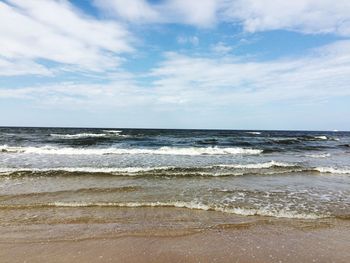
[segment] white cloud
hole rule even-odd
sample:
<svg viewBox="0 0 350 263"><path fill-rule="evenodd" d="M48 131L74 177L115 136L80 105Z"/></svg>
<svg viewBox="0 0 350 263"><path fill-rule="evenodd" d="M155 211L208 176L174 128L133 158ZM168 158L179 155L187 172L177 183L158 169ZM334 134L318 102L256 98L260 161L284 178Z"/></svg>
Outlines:
<svg viewBox="0 0 350 263"><path fill-rule="evenodd" d="M143 0L131 0L126 2L122 0L94 0L95 5L115 15L117 20L102 20L87 16L70 2L66 0L7 0L0 2L0 32L1 36L0 47L0 75L6 76L27 74L48 75L53 67L57 67L71 70L83 70L103 72L116 69L122 61L122 54L133 51L132 42L133 37L118 19L140 23L176 23L187 24L202 27L210 27L222 21L238 23L242 24L245 31L252 32L281 29L313 34L320 33L329 33L345 36L350 36L350 1L346 0L333 1L329 0L297 0L293 1L271 0L205 0L201 1L169 0L154 2ZM215 53L224 54L230 51L229 47L220 42L211 48ZM195 45L199 44L199 38L195 37L180 37L176 40L181 44L189 43ZM45 62L49 62L51 67L47 67Z"/></svg>
<svg viewBox="0 0 350 263"><path fill-rule="evenodd" d="M307 56L300 58L292 58L276 60L268 62L248 61L243 61L236 57L225 56L207 57L200 57L183 55L176 53L167 53L164 61L157 67L152 69L146 76L154 78L154 81L148 84L139 81L139 77L124 73L120 73L114 80L106 84L58 83L54 85L36 86L17 89L0 89L0 98L19 98L32 100L37 104L42 104L52 107L60 106L71 107L97 108L101 107L120 108L145 107L149 109L199 109L207 111L214 108L229 107L237 107L242 108L269 105L276 103L285 103L289 105L304 103L316 103L350 95L350 90L348 86L350 82L350 41L338 41L338 42L313 51Z"/></svg>
<svg viewBox="0 0 350 263"><path fill-rule="evenodd" d="M141 104L144 104L152 98L149 94L145 94L141 88L134 85L132 81L124 80L119 80L107 84L81 83L63 82L54 84L40 85L28 87L14 88L4 88L0 89L0 98L7 99L9 98L30 101L32 105L43 106L50 108L90 109L94 109L100 110L107 107L117 108L130 107Z"/></svg>
<svg viewBox="0 0 350 263"><path fill-rule="evenodd" d="M203 0L199 1L177 0L167 0L156 3L152 3L146 0L130 0L126 2L122 0L94 0L96 6L119 18L124 19L130 22L143 23L172 23L187 24L202 27L212 27L217 23L222 21L238 23L242 24L245 31L252 32L283 29L313 34L324 33L328 33L346 36L350 36L350 1L346 0L295 0L291 1L283 0Z"/></svg>
<svg viewBox="0 0 350 263"><path fill-rule="evenodd" d="M234 21L240 21L243 25L245 30L249 32L263 31L280 29L297 31L301 32L314 34L319 33L330 33L347 36L350 36L350 1L346 0L295 0L291 1L279 0L229 0L224 3L225 7L222 14L224 19Z"/></svg>
<svg viewBox="0 0 350 263"><path fill-rule="evenodd" d="M115 15L129 21L148 22L155 22L159 20L160 16L159 12L152 7L146 0L131 0L126 3L125 0L94 0L95 5L111 15Z"/></svg>
<svg viewBox="0 0 350 263"><path fill-rule="evenodd" d="M214 0L189 1L187 0L168 0L153 4L146 0L130 0L126 2L125 0L94 0L95 5L109 14L111 14L130 22L143 23L180 23L203 27L210 27L216 23L216 12L220 1Z"/></svg>
<svg viewBox="0 0 350 263"><path fill-rule="evenodd" d="M1 36L0 47L0 55L10 63L15 63L20 67L25 67L26 63L30 63L35 64L37 69L42 69L42 66L38 65L38 60L46 60L57 63L71 65L84 70L89 70L98 71L116 67L120 62L118 54L132 51L130 44L130 35L126 29L116 22L98 20L85 15L74 7L66 0L57 1L53 0L8 0L7 3L0 1L0 32ZM18 71L19 74L38 74L41 70Z"/></svg>
<svg viewBox="0 0 350 263"><path fill-rule="evenodd" d="M48 76L52 74L50 71L41 65L36 63L32 61L20 60L8 60L0 57L0 76L8 76L25 75L29 74L34 75L46 75Z"/></svg>
<svg viewBox="0 0 350 263"><path fill-rule="evenodd" d="M221 106L230 105L265 104L284 101L295 102L308 102L332 99L336 97L350 96L350 90L347 85L350 81L350 41L340 41L336 43L311 52L310 55L302 58L284 59L266 62L243 61L238 58L225 56L220 58L211 58L187 56L169 52L165 61L157 68L153 69L151 75L157 79L153 84L160 98L166 97L168 101L181 104L185 102L190 105Z"/></svg>
<svg viewBox="0 0 350 263"><path fill-rule="evenodd" d="M219 42L215 44L216 45L211 46L212 51L216 53L224 54L229 52L232 51L232 47L229 46L222 42Z"/></svg>

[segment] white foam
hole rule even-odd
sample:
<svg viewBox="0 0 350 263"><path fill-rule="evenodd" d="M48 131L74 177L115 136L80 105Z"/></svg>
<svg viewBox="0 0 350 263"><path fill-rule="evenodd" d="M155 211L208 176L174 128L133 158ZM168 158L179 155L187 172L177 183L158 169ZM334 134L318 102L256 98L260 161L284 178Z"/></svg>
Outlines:
<svg viewBox="0 0 350 263"><path fill-rule="evenodd" d="M326 140L329 138L326 136L314 136L314 138L322 140Z"/></svg>
<svg viewBox="0 0 350 263"><path fill-rule="evenodd" d="M330 157L330 154L328 153L323 153L321 154L313 154L305 155L312 158L325 158Z"/></svg>
<svg viewBox="0 0 350 263"><path fill-rule="evenodd" d="M245 133L256 135L260 135L262 133L260 132L247 132Z"/></svg>
<svg viewBox="0 0 350 263"><path fill-rule="evenodd" d="M87 138L91 137L92 138L105 137L108 135L104 133L80 133L78 134L50 134L50 136L59 138L70 139L83 138Z"/></svg>
<svg viewBox="0 0 350 263"><path fill-rule="evenodd" d="M59 202L49 203L48 206L63 207L91 207L95 206L108 207L127 207L131 208L144 207L168 207L183 208L199 210L210 211L214 211L234 214L246 216L265 216L285 218L312 219L316 219L320 218L329 217L326 215L322 216L311 213L310 214L300 213L295 211L281 210L276 211L266 208L256 209L238 208L240 207L235 208L223 207L225 206L211 205L204 204L197 202L185 202L181 201L167 202L160 202L155 202L98 202L94 203L84 202Z"/></svg>
<svg viewBox="0 0 350 263"><path fill-rule="evenodd" d="M103 132L110 133L116 134L114 133L118 134L122 132L121 130L103 130Z"/></svg>
<svg viewBox="0 0 350 263"><path fill-rule="evenodd" d="M71 139L88 138L95 138L114 137L130 137L127 135L121 135L120 132L122 131L106 131L106 133L87 133L69 134L50 134L50 136L63 139Z"/></svg>
<svg viewBox="0 0 350 263"><path fill-rule="evenodd" d="M136 173L149 171L164 170L170 169L175 167L169 166L166 166L162 167L126 167L122 168L114 167L62 167L40 168L0 168L0 174L8 174L16 172L50 172L54 171L75 172L98 173Z"/></svg>
<svg viewBox="0 0 350 263"><path fill-rule="evenodd" d="M293 164L285 163L281 162L271 161L269 162L260 163L244 164L226 164L216 165L219 167L235 168L242 169L258 169L276 167L294 167L297 165Z"/></svg>
<svg viewBox="0 0 350 263"><path fill-rule="evenodd" d="M177 147L162 147L154 149L140 148L81 148L63 147L61 148L49 146L37 147L13 147L4 145L0 147L0 151L13 153L18 152L18 153L41 154L73 155L94 155L117 154L143 154L166 155L188 155L192 156L201 155L238 155L236 154L245 155L254 155L262 153L262 150L256 149L248 149L236 147L234 148L205 147L186 147L181 148Z"/></svg>
<svg viewBox="0 0 350 263"><path fill-rule="evenodd" d="M214 172L188 171L183 172L174 170L172 170L178 168L187 169L187 168L191 169L191 167L160 166L158 167L58 167L36 168L20 168L22 167L14 168L0 168L0 175L10 175L11 173L22 172L31 172L35 173L46 172L69 172L92 173L104 173L120 175L124 175L126 174L130 176L136 175L143 172L149 172L162 170L166 171L168 176L176 176L191 175L219 177L226 176L243 176L250 173L248 172ZM270 175L286 173L300 172L305 171L302 169L295 170L277 171L263 172L258 174L265 175ZM205 168L217 167L215 166L210 166Z"/></svg>
<svg viewBox="0 0 350 263"><path fill-rule="evenodd" d="M350 174L350 168L341 168L325 167L315 167L313 170L317 171L321 173L325 173L340 174Z"/></svg>

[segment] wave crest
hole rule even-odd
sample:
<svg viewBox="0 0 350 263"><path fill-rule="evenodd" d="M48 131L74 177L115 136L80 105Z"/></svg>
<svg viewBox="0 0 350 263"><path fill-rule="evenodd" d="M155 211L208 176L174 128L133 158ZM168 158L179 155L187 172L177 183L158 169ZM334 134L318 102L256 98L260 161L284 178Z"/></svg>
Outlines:
<svg viewBox="0 0 350 263"><path fill-rule="evenodd" d="M295 167L298 165L287 163L273 161L269 161L271 162L260 163L244 164L226 164L216 165L219 167L231 168L244 169L260 169L276 167Z"/></svg>
<svg viewBox="0 0 350 263"><path fill-rule="evenodd" d="M263 152L263 150L234 147L229 148L209 147L185 147L181 148L177 147L162 147L154 149L142 148L75 148L69 147L61 148L48 146L38 147L12 147L4 145L5 146L0 146L0 152L17 153L44 154L71 155L94 155L117 154L143 154L166 155L188 155L192 156L201 155L254 155L259 154Z"/></svg>
<svg viewBox="0 0 350 263"><path fill-rule="evenodd" d="M106 133L87 133L69 134L50 134L51 138L52 137L63 139L75 139L94 138L101 138L120 137L128 137L128 135L121 135L120 132L122 131L106 131Z"/></svg>
<svg viewBox="0 0 350 263"><path fill-rule="evenodd" d="M350 174L350 168L342 168L326 167L315 167L314 170L319 172L322 173L341 174Z"/></svg>
<svg viewBox="0 0 350 263"><path fill-rule="evenodd" d="M181 201L167 202L161 202L158 201L154 202L111 202L98 202L94 203L84 202L59 202L49 203L48 206L59 207L124 207L128 208L151 207L165 207L184 208L197 210L212 211L241 215L246 216L264 216L284 218L309 219L316 219L329 217L329 215L319 215L312 213L300 213L296 211L283 210L272 210L266 207L259 208L259 209L236 207L228 207L217 205L210 205L197 202L185 202Z"/></svg>

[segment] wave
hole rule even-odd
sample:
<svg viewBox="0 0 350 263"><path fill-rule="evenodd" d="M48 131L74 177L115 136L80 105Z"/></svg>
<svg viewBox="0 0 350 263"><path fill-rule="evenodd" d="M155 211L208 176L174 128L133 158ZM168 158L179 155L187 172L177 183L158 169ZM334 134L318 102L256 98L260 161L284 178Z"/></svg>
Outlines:
<svg viewBox="0 0 350 263"><path fill-rule="evenodd" d="M45 167L41 168L19 167L0 167L0 174L25 173L45 173L56 172L79 173L96 173L129 175L136 174L145 175L153 173L156 175L189 176L231 176L254 175L270 175L286 173L309 172L340 174L350 174L350 168L346 167L312 167L304 166L299 163L289 163L270 160L272 161L257 163L237 164L215 164L207 166L171 166L119 167Z"/></svg>
<svg viewBox="0 0 350 263"><path fill-rule="evenodd" d="M319 215L314 213L303 213L295 211L284 209L279 210L271 209L268 207L264 207L257 209L252 208L232 207L227 207L223 205L210 205L192 201L193 202L176 201L168 202L164 202L157 201L153 202L56 202L39 204L27 205L0 205L0 208L21 208L44 207L69 207L73 208L86 207L119 207L130 208L153 207L187 208L188 209L210 211L214 211L245 216L263 216L283 218L304 219L317 219L331 217L327 214L323 215Z"/></svg>
<svg viewBox="0 0 350 263"><path fill-rule="evenodd" d="M168 170L174 168L171 166L167 166L165 167L127 167L123 168L111 167L63 167L41 168L0 168L0 174L9 174L19 172L43 173L52 172L65 172L76 173L74 172L81 173L111 173L109 174L118 173L136 173L153 171L162 170Z"/></svg>
<svg viewBox="0 0 350 263"><path fill-rule="evenodd" d="M103 132L109 133L113 133L113 134L117 133L118 134L122 132L122 130L103 130Z"/></svg>
<svg viewBox="0 0 350 263"><path fill-rule="evenodd" d="M109 131L106 133L87 133L69 134L50 134L51 137L54 137L64 139L74 139L93 138L100 138L119 137L128 137L128 135L124 135L118 134L122 131Z"/></svg>
<svg viewBox="0 0 350 263"><path fill-rule="evenodd" d="M107 134L93 133L81 133L77 134L50 134L51 137L61 138L68 139L85 138L86 138L93 137L91 138L100 137L105 137L106 135Z"/></svg>
<svg viewBox="0 0 350 263"><path fill-rule="evenodd" d="M245 133L256 135L260 135L262 133L260 132L247 132Z"/></svg>
<svg viewBox="0 0 350 263"><path fill-rule="evenodd" d="M328 141L326 140L335 141L339 141L339 138L332 137L328 137L324 135L319 136L315 136L305 135L306 136L290 137L284 137L274 138L270 138L271 141L278 144L294 144L311 141Z"/></svg>
<svg viewBox="0 0 350 263"><path fill-rule="evenodd" d="M314 136L315 139L326 140L329 138L326 136Z"/></svg>
<svg viewBox="0 0 350 263"><path fill-rule="evenodd" d="M137 167L115 168L105 168L83 167L65 167L43 168L0 168L0 175L11 176L30 176L34 175L43 176L56 176L60 175L69 176L79 176L89 174L103 174L117 176L143 176L186 177L219 177L236 176L257 175L261 176L266 175L279 175L289 173L308 171L303 169L293 169L269 171L229 171L225 170L223 171L207 170L211 167L173 167L169 166L167 167Z"/></svg>
<svg viewBox="0 0 350 263"><path fill-rule="evenodd" d="M335 137L331 137L324 135L320 135L318 136L307 136L301 137L305 140L311 140L311 141L315 140L319 140L324 141L324 140L339 141L340 139Z"/></svg>
<svg viewBox="0 0 350 263"><path fill-rule="evenodd" d="M279 144L293 144L300 143L300 142L299 138L295 137L290 137L286 138L273 138L269 139L274 143Z"/></svg>
<svg viewBox="0 0 350 263"><path fill-rule="evenodd" d="M273 161L262 163L243 164L225 164L215 165L218 167L232 168L245 169L260 169L264 168L281 167L298 167L296 166L298 165L294 164L287 163Z"/></svg>
<svg viewBox="0 0 350 263"><path fill-rule="evenodd" d="M315 171L317 171L321 173L325 173L338 174L350 174L350 168L342 168L326 167L316 167L312 169Z"/></svg>
<svg viewBox="0 0 350 263"><path fill-rule="evenodd" d="M60 194L62 195L73 194L81 194L102 193L115 193L134 192L139 191L143 189L141 186L123 186L119 187L99 188L95 187L87 188L82 188L67 190L50 191L38 192L21 193L9 194L1 194L0 197L2 200L7 199L5 200L14 199L25 198L30 197L34 198L47 196L54 195L56 196Z"/></svg>
<svg viewBox="0 0 350 263"><path fill-rule="evenodd" d="M257 176L272 175L291 174L291 173L312 171L308 169L291 169L270 171L272 170L264 171L216 171L204 170L207 168L192 168L170 167L145 168L139 167L117 168L103 168L81 167L76 168L64 167L59 167L55 168L0 168L0 175L11 176L30 176L34 175L43 176L58 176L62 175L67 176L79 176L89 174L101 174L117 176L157 176L155 177L163 176L167 178L170 177L217 177L240 176L259 175Z"/></svg>
<svg viewBox="0 0 350 263"><path fill-rule="evenodd" d="M306 155L307 157L316 158L325 158L330 157L330 154L328 153L323 153L321 154L312 154Z"/></svg>
<svg viewBox="0 0 350 263"><path fill-rule="evenodd" d="M209 147L185 147L181 148L177 147L162 147L154 149L142 148L79 148L65 147L59 148L50 146L36 147L13 147L5 145L0 146L0 152L17 153L42 154L72 155L95 155L118 154L143 154L166 155L187 155L191 156L202 155L255 155L259 154L263 152L263 150L257 149L253 149L234 147L229 148Z"/></svg>

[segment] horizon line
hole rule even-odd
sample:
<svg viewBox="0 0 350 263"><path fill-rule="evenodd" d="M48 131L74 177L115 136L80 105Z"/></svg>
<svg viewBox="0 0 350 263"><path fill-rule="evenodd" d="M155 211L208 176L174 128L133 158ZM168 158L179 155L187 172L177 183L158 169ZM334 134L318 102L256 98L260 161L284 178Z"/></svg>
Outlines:
<svg viewBox="0 0 350 263"><path fill-rule="evenodd" d="M215 128L156 128L158 127L153 128L135 127L103 127L79 126L81 127L75 126L18 126L14 125L4 126L0 125L0 128L48 128L71 129L116 129L133 130L131 129L138 130L193 130L216 131L278 131L311 132L350 132L350 130L318 130L296 129L292 129L288 130L282 129L245 129Z"/></svg>

